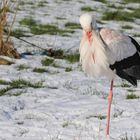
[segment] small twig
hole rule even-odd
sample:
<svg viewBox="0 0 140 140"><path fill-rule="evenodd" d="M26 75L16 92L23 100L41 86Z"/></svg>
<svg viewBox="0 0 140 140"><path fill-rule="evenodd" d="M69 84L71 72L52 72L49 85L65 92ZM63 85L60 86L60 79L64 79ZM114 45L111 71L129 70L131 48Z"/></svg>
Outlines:
<svg viewBox="0 0 140 140"><path fill-rule="evenodd" d="M17 37L14 37L26 43L38 48L43 50L48 51L48 49L46 49L36 45L36 44L30 42L21 38ZM50 47L49 49L51 49Z"/></svg>
<svg viewBox="0 0 140 140"><path fill-rule="evenodd" d="M8 35L6 41L7 42L8 42L12 29L15 22L18 9L19 4L18 2L16 9L14 17L11 25L9 29ZM16 0L15 4L17 1L18 0Z"/></svg>
<svg viewBox="0 0 140 140"><path fill-rule="evenodd" d="M36 47L43 50L48 51L48 49L45 49L41 47L36 45L36 44L30 42L17 36L11 35L12 36L19 40L20 40L26 43L31 45L32 46ZM52 45L47 44L49 49L51 49L51 47ZM4 31L6 34L8 32L5 28ZM31 36L23 36L26 37L33 37Z"/></svg>
<svg viewBox="0 0 140 140"><path fill-rule="evenodd" d="M76 46L75 46L71 47L72 48L67 49L66 53L67 53L74 48L78 47Z"/></svg>
<svg viewBox="0 0 140 140"><path fill-rule="evenodd" d="M0 14L0 47L2 47L3 37L3 31L5 24L6 26L7 18L7 10L8 0L4 0L1 2L0 11L1 9Z"/></svg>

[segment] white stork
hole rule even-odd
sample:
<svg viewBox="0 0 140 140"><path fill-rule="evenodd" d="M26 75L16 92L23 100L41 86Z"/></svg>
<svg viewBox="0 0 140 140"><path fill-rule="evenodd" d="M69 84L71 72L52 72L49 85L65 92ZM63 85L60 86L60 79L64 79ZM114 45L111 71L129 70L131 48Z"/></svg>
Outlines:
<svg viewBox="0 0 140 140"><path fill-rule="evenodd" d="M89 14L83 14L80 18L80 23L83 29L83 37L80 44L80 61L82 65L82 68L84 72L91 76L99 77L101 76L105 76L111 81L111 85L109 94L108 99L108 116L106 134L109 135L110 121L110 116L111 106L113 95L113 83L114 79L117 75L121 78L126 80L132 84L132 85L137 86L137 79L140 79L140 57L139 53L140 51L140 47L138 43L131 37L123 34L112 29L106 28L97 28L96 24L96 20L94 16L92 16Z"/></svg>

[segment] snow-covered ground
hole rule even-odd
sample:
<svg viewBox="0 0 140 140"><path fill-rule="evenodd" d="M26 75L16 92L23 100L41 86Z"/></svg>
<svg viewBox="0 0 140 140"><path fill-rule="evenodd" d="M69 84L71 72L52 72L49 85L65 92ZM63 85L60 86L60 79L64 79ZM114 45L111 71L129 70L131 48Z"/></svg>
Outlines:
<svg viewBox="0 0 140 140"><path fill-rule="evenodd" d="M81 68L78 62L72 64L64 59L54 59L53 65L47 66L43 66L41 61L48 56L39 54L40 50L14 38L13 38L15 45L19 52L23 53L29 51L38 52L33 55L25 55L21 60L13 60L16 62L9 66L0 65L0 94L4 93L4 95L0 97L0 140L107 140L105 133L107 118L107 106L108 102L107 99L110 82L104 78L96 79L85 75L81 70ZM79 17L84 12L80 10L82 6L91 6L99 19L100 21L102 15L107 8L107 4L91 0L47 0L47 3L40 7L38 6L39 0L30 0L19 6L20 10L17 15L17 20L14 28L21 28L26 29L26 27L21 26L18 22L27 17L31 17L43 24L44 23L54 24L64 29L64 24L68 22L74 22L78 23ZM114 91L114 97L112 107L111 121L110 140L125 140L126 137L131 138L131 137L140 139L140 99L126 99L127 95L132 93L140 97L140 82L137 88L131 86L126 82L116 77ZM57 35L38 35L26 38L25 39L44 48L48 47L47 44L51 44L51 47L64 49L65 51L69 49L75 51L78 49L82 31L79 29L75 29L75 33L69 35L71 37L64 37ZM99 26L109 26L115 29L121 30L121 26L127 23L126 22L104 21L105 24ZM123 30L127 33L134 34L139 33L140 29L139 27L140 23L139 19L134 23L128 22L129 25L133 26L133 29ZM117 5L121 5L118 0L111 0L107 3L113 3ZM41 73L35 72L35 68L40 68L46 71ZM23 83L19 85L20 81L29 82L33 85L37 84L37 87L32 86L28 83L24 85ZM131 4L132 8L138 8L140 4ZM10 82L12 83L16 80L18 86L13 86ZM70 68L70 72L66 72L66 68ZM135 38L139 41L139 37ZM123 5L126 7L130 5Z"/></svg>

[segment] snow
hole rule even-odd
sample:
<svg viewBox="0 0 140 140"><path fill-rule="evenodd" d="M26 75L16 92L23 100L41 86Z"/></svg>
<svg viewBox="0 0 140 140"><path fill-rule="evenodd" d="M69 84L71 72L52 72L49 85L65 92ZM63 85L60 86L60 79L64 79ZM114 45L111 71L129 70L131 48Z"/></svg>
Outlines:
<svg viewBox="0 0 140 140"><path fill-rule="evenodd" d="M99 79L89 77L82 72L79 62L72 64L65 60L55 59L55 63L60 67L48 66L42 66L41 61L47 56L36 53L33 55L26 55L22 58L18 60L12 60L16 63L9 66L0 65L0 79L8 82L21 79L34 83L41 82L43 85L39 88L28 87L16 88L7 91L5 95L0 96L0 140L106 140L107 138L105 133L107 120L107 107L108 102L107 99L110 82L103 77ZM134 90L135 95L140 96L140 83L137 88L133 87L122 87L121 85L128 82L123 81L117 77L115 81L114 93L114 97L112 105L110 140L120 140L126 136L140 138L140 104L139 99L127 100L126 95L132 93L127 89ZM16 27L17 28L19 21L33 12L35 19L42 23L56 23L62 28L66 22L78 22L79 17L83 12L80 11L80 7L86 5L91 5L98 8L99 12L102 8L106 10L106 5L102 3L89 0L83 1L73 1L75 0L67 1L49 0L45 7L36 7L36 10L31 8L33 5L26 4L19 7L23 10L18 13ZM65 50L72 48L71 51L78 50L82 31L77 29L75 33L68 37L45 35L33 36L25 39L46 49L50 43L51 47L64 49ZM23 42L13 38L16 48L17 46L18 51L22 53L28 51L38 52L41 51L34 47L31 47ZM110 26L115 28L119 27L120 22L116 23L116 22L111 21L102 26ZM45 68L47 71L43 73L32 72L34 68ZM134 32L137 32L138 24L129 22L134 28ZM22 70L18 70L19 65L25 65L29 67ZM65 72L65 68L71 67L73 71ZM56 20L56 17L62 17L67 18L64 20ZM0 85L1 89L5 88L9 85ZM37 1L28 0L36 5ZM99 20L102 13L97 13ZM15 96L16 92L20 95ZM49 14L45 16L44 14Z"/></svg>

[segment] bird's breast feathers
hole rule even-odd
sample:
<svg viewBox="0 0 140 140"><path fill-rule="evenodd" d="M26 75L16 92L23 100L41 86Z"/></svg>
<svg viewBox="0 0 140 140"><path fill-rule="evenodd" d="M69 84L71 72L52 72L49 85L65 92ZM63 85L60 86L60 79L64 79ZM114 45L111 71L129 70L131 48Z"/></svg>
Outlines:
<svg viewBox="0 0 140 140"><path fill-rule="evenodd" d="M94 33L93 32L92 41L90 44L85 34L83 34L83 37L80 44L80 50L79 48L80 54L80 63L81 61L83 71L88 74L92 76L98 77L101 76L109 76L107 77L111 76L111 80L114 75L114 73L110 70L109 65L109 64L105 48L104 44L102 42L99 37L95 35L94 37Z"/></svg>

